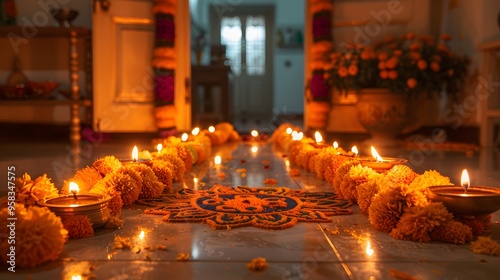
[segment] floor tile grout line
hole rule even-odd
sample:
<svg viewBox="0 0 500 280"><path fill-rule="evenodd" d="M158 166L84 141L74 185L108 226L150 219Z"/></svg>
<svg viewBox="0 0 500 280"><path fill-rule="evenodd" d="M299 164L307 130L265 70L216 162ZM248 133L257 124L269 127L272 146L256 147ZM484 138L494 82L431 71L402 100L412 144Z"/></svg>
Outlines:
<svg viewBox="0 0 500 280"><path fill-rule="evenodd" d="M348 266L346 260L345 262L340 253L331 240L323 229L321 225L321 224L318 223L318 226L325 237L325 238L332 249L336 255L340 262L343 268L347 275L350 279L355 279L355 278L352 272Z"/></svg>

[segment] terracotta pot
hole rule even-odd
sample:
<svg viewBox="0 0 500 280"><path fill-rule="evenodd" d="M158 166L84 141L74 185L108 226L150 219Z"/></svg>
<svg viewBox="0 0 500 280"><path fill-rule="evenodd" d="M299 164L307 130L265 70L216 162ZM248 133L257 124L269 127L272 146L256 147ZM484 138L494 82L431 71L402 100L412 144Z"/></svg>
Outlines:
<svg viewBox="0 0 500 280"><path fill-rule="evenodd" d="M396 94L391 92L387 89L363 89L358 92L358 100L356 106L358 119L361 125L371 134L372 138L367 140L367 144L377 146L394 146L398 144L396 137L403 132L406 128L414 125L415 121L415 113L417 108L405 94Z"/></svg>

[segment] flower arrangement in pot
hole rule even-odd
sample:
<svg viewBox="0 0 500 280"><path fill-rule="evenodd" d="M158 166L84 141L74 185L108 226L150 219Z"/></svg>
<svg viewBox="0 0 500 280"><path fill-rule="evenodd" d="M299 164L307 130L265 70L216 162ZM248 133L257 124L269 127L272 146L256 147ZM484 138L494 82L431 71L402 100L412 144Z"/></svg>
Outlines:
<svg viewBox="0 0 500 280"><path fill-rule="evenodd" d="M415 113L417 101L445 93L456 99L464 86L468 70L469 60L466 56L455 53L447 46L447 42L451 39L451 35L443 34L439 39L426 35L417 37L413 32L399 37L387 37L382 41L369 46L349 46L339 51L333 52L331 56L331 66L327 72L329 83L340 91L356 90L358 94L357 112L359 121L372 135L373 142L380 144L394 143L394 137L401 133L405 128L415 123Z"/></svg>

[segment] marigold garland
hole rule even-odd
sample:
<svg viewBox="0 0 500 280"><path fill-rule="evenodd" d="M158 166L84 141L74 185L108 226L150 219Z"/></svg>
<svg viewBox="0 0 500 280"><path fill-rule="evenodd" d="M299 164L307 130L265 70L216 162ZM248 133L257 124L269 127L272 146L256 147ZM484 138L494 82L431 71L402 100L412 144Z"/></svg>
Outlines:
<svg viewBox="0 0 500 280"><path fill-rule="evenodd" d="M17 204L15 213L16 221L16 249L15 264L20 267L27 268L35 267L47 262L57 260L67 239L68 232L64 228L60 218L46 208L38 207L32 207L26 208L21 204ZM0 228L0 259L4 263L10 260L8 255L10 246L7 241L10 229L5 225ZM11 217L8 209L2 209L0 212L0 219L6 221L8 217Z"/></svg>
<svg viewBox="0 0 500 280"><path fill-rule="evenodd" d="M476 254L481 254L495 256L500 256L500 244L489 237L484 237L480 236L477 240L471 243L471 251Z"/></svg>
<svg viewBox="0 0 500 280"><path fill-rule="evenodd" d="M46 199L52 197L58 196L58 192L55 186L45 174L39 177L33 181L29 174L25 173L22 177L15 179L15 184L16 204L22 204L26 206L31 206L36 205L37 201Z"/></svg>
<svg viewBox="0 0 500 280"><path fill-rule="evenodd" d="M91 222L88 216L82 215L77 215L73 216L68 216L61 219L64 227L68 232L69 238L76 239L85 238L90 237L94 235L94 230Z"/></svg>

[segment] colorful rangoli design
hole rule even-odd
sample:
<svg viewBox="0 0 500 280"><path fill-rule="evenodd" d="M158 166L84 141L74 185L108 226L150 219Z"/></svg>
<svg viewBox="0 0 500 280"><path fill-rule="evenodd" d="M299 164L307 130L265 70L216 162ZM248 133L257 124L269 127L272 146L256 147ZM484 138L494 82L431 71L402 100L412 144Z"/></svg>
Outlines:
<svg viewBox="0 0 500 280"><path fill-rule="evenodd" d="M213 229L227 229L246 226L251 226L269 229L282 229L292 227L298 222L331 222L330 216L352 214L352 210L346 209L352 205L348 202L340 199L332 192L310 192L303 190L293 190L283 187L272 188L230 187L216 185L210 189L197 191L186 189L181 189L175 194L164 194L154 199L141 199L138 203L152 207L143 211L147 214L164 215L164 221L171 222L200 222L209 224Z"/></svg>

